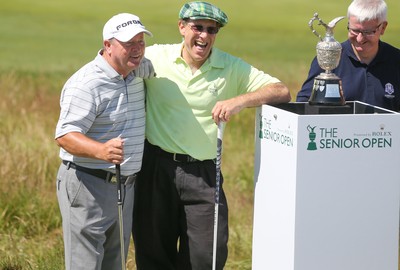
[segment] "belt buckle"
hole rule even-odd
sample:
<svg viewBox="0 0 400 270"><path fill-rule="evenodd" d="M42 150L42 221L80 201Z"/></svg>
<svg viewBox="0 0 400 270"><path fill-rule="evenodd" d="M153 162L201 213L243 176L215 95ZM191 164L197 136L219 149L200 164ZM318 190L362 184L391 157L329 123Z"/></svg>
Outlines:
<svg viewBox="0 0 400 270"><path fill-rule="evenodd" d="M115 174L112 174L112 175L109 182L113 184L116 184L117 183L117 179Z"/></svg>

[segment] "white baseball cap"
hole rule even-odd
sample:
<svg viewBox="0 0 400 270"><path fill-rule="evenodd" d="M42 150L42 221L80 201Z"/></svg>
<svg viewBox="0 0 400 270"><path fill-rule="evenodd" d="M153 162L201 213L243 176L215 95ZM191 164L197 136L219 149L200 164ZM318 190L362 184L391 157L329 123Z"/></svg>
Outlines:
<svg viewBox="0 0 400 270"><path fill-rule="evenodd" d="M152 33L145 29L145 26L141 23L140 18L132 14L126 13L121 13L114 16L105 23L103 30L103 40L106 40L114 38L122 42L127 42L139 33L143 32L152 37Z"/></svg>

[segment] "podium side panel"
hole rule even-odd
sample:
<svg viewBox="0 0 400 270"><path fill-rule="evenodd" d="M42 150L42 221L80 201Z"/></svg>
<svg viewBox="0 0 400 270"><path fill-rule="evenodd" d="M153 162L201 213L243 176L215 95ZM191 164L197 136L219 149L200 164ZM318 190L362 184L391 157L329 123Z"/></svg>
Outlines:
<svg viewBox="0 0 400 270"><path fill-rule="evenodd" d="M262 106L257 110L256 121L255 182L254 215L253 229L252 270L259 270L272 269L291 270L294 266L295 198L296 188L295 178L296 172L296 154L297 115L269 106Z"/></svg>

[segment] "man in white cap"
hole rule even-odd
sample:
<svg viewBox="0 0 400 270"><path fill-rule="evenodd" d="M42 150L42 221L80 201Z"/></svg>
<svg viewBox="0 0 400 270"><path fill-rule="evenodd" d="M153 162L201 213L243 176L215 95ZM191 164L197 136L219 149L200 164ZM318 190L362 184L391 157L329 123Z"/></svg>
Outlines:
<svg viewBox="0 0 400 270"><path fill-rule="evenodd" d="M143 25L138 17L132 14L122 13L111 18L105 25L103 31L103 47L94 59L76 72L66 83L62 91L60 101L61 111L54 138L60 147L60 156L62 160L57 177L57 195L63 222L63 227L66 270L92 269L115 270L121 269L121 258L117 194L117 187L115 179L115 165L120 164L121 172L124 230L123 234L125 251L124 258L128 252L132 222L134 187L136 176L141 167L143 150L145 126L145 95L143 79L138 77L134 72L139 66L144 56L145 48L144 34L153 36Z"/></svg>

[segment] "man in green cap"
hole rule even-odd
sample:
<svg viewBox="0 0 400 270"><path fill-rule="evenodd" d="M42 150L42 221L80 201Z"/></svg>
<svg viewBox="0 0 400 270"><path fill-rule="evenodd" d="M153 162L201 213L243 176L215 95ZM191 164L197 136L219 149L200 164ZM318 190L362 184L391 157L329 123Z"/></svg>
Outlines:
<svg viewBox="0 0 400 270"><path fill-rule="evenodd" d="M259 106L263 104L276 104L290 101L289 89L277 79L259 70L240 59L213 47L217 34L228 22L226 14L214 5L204 2L192 2L184 5L179 14L178 28L183 38L183 43L168 45L154 45L146 48L146 57L151 60L157 76L145 81L147 88L147 105L146 140L142 168L136 183L133 233L135 245L136 262L139 270L200 269L211 269L213 253L214 200L216 177L217 124L229 121L232 115L239 113L243 108ZM221 174L220 198L218 226L217 269L223 269L227 258L228 224L228 210L226 198L222 186L223 178Z"/></svg>

